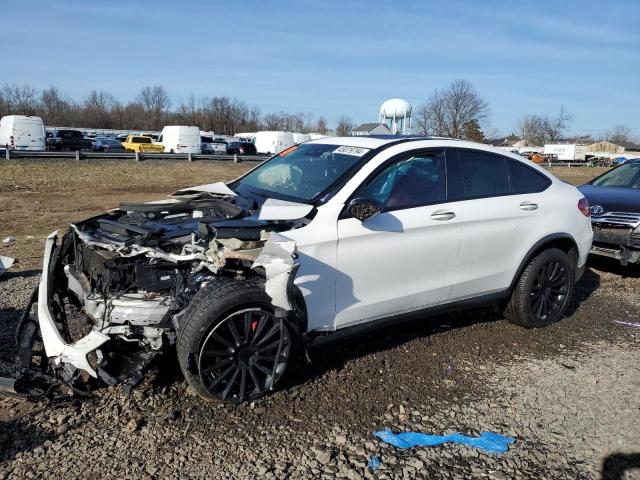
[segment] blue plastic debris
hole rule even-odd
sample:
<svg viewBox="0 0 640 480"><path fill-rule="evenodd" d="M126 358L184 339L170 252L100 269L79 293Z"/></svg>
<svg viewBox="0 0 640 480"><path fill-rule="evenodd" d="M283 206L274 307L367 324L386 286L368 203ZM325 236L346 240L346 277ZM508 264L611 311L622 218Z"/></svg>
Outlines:
<svg viewBox="0 0 640 480"><path fill-rule="evenodd" d="M369 459L367 464L373 473L374 472L380 467L382 462L381 461L378 457L373 455Z"/></svg>
<svg viewBox="0 0 640 480"><path fill-rule="evenodd" d="M448 442L458 443L495 453L503 453L508 451L508 445L514 442L514 438L491 432L481 432L480 437L470 437L457 432L447 435L434 435L416 432L406 432L395 434L387 429L373 434L386 443L387 443L399 448L410 448L418 446L433 446Z"/></svg>

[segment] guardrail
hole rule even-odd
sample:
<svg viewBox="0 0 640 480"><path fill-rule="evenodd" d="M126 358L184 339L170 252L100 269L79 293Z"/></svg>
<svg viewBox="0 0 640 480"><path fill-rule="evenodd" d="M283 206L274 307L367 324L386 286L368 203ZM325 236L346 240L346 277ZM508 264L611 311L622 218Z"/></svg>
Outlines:
<svg viewBox="0 0 640 480"><path fill-rule="evenodd" d="M24 158L63 159L86 160L118 160L116 159L141 161L148 160L174 160L201 161L205 160L214 161L253 162L261 162L271 157L270 156L260 155L231 155L201 154L159 153L118 153L83 151L38 151L16 150L6 150L2 149L0 152L0 157L6 160Z"/></svg>

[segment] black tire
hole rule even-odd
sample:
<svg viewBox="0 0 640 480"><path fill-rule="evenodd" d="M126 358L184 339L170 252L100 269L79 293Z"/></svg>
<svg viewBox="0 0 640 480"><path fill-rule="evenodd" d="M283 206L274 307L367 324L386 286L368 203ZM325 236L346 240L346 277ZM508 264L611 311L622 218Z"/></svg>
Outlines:
<svg viewBox="0 0 640 480"><path fill-rule="evenodd" d="M550 248L539 253L528 263L520 276L512 293L511 298L503 313L506 318L511 322L526 328L537 328L547 326L561 319L570 302L574 286L574 267L572 259L562 250L555 248Z"/></svg>
<svg viewBox="0 0 640 480"><path fill-rule="evenodd" d="M281 378L298 353L300 333L296 322L276 316L270 297L266 294L262 277L254 277L240 281L222 277L205 286L195 295L180 321L177 342L177 355L183 373L190 386L202 397L209 400L220 400L236 403L261 397L270 391Z"/></svg>

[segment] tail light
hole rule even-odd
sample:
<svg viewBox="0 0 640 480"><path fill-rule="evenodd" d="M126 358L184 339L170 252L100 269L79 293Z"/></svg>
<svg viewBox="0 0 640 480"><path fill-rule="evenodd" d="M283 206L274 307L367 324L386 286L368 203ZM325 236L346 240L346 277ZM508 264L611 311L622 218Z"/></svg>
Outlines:
<svg viewBox="0 0 640 480"><path fill-rule="evenodd" d="M239 152L240 154L244 154L244 150L241 146L239 149Z"/></svg>
<svg viewBox="0 0 640 480"><path fill-rule="evenodd" d="M14 136L12 136L14 135L10 136L10 144L13 148L15 145L14 140Z"/></svg>
<svg viewBox="0 0 640 480"><path fill-rule="evenodd" d="M585 198L581 198L578 202L577 207L580 211L585 217L589 217L591 216L588 202Z"/></svg>

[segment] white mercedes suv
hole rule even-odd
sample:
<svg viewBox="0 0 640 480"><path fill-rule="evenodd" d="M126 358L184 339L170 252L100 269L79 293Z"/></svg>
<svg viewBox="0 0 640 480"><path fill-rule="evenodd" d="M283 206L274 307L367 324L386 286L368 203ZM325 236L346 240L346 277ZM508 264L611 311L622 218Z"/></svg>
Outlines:
<svg viewBox="0 0 640 480"><path fill-rule="evenodd" d="M43 273L37 296L37 317L24 319L18 332L22 345L33 345L33 336L42 336L51 375L76 386L83 371L110 384L126 381L134 384L157 353L175 342L178 360L188 383L203 397L237 402L261 396L273 388L290 364L303 361L298 354L307 346L420 313L487 303L504 306L504 316L523 327L542 327L561 319L583 270L593 240L588 205L580 191L523 158L482 144L439 138L389 136L328 138L303 143L283 151L229 184L216 183L180 190L163 201L140 204L125 203L107 213L72 225L64 236L50 235L46 244ZM32 369L23 359L22 372Z"/></svg>

